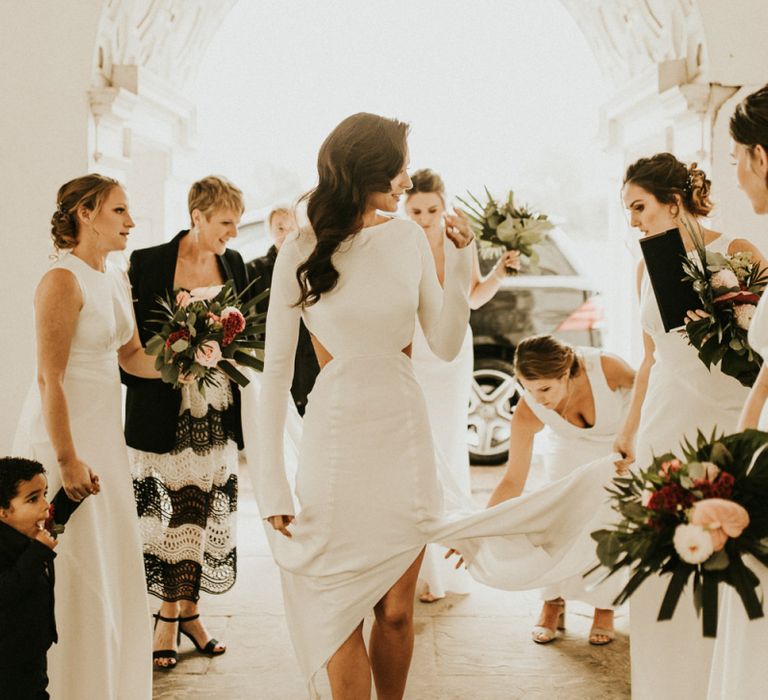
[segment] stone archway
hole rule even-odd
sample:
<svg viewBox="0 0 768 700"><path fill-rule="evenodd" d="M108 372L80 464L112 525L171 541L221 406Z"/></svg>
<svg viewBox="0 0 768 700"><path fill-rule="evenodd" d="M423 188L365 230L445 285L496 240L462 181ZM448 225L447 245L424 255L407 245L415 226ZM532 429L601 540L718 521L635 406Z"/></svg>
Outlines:
<svg viewBox="0 0 768 700"><path fill-rule="evenodd" d="M0 368L4 391L0 443L9 450L21 402L30 382L34 368L32 320L26 310L50 249L46 237L53 193L60 182L93 168L125 180L135 196L142 200L144 245L161 239L177 222L172 219L184 189L188 164L195 147L195 104L184 94L213 34L237 0L83 0L67 4L32 1L0 5L0 25L8 29L0 46L0 63L14 67L0 76L6 108L0 116L1 191L7 199L0 211L0 228L7 249L15 252L0 259L0 273L7 302L3 307L6 350ZM743 0L736 7L712 0L560 0L589 40L598 61L617 89L604 109L603 143L616 162L616 172L640 150L668 148L684 158L701 160L729 183L727 143L721 105L729 106L738 87L766 82L759 68L768 64L768 48L760 31L768 22L768 5L760 0ZM726 194L735 214L723 228L742 232L754 225L738 194ZM137 167L145 174L139 183L130 178ZM614 224L624 226L620 212L613 212Z"/></svg>

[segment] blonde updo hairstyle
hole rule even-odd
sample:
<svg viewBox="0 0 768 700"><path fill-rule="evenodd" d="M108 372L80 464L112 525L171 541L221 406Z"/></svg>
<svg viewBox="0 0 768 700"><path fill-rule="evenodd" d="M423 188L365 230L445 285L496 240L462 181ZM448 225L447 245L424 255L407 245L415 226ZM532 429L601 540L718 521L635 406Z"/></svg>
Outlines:
<svg viewBox="0 0 768 700"><path fill-rule="evenodd" d="M535 335L524 339L517 345L513 363L515 374L523 379L530 380L557 379L564 376L575 377L580 371L579 359L573 347L569 344L561 341L550 335Z"/></svg>
<svg viewBox="0 0 768 700"><path fill-rule="evenodd" d="M445 204L445 187L444 182L440 175L428 168L424 168L416 171L411 175L412 187L407 193L407 197L420 193L434 193L439 195Z"/></svg>
<svg viewBox="0 0 768 700"><path fill-rule="evenodd" d="M711 182L695 162L687 166L670 153L664 152L645 158L641 158L627 168L623 184L635 184L650 193L662 204L679 206L680 201L686 211L693 216L707 217L713 208L710 198Z"/></svg>
<svg viewBox="0 0 768 700"><path fill-rule="evenodd" d="M51 218L51 235L55 249L60 251L74 248L78 244L79 225L77 217L78 210L83 207L94 213L98 212L112 189L120 184L117 180L96 173L92 173L69 181L59 188L56 199L57 207Z"/></svg>
<svg viewBox="0 0 768 700"><path fill-rule="evenodd" d="M193 183L188 193L188 206L191 224L192 212L196 209L204 215L206 220L210 220L211 215L218 210L228 209L238 212L241 216L245 209L243 194L241 190L225 178L211 175Z"/></svg>

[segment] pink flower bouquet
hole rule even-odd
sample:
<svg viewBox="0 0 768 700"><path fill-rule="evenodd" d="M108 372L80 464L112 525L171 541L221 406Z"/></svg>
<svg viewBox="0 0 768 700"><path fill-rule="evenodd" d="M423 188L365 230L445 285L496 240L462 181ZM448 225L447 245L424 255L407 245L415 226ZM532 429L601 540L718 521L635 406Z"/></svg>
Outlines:
<svg viewBox="0 0 768 700"><path fill-rule="evenodd" d="M248 366L259 370L263 369L264 325L266 314L256 312L256 306L269 292L264 292L253 298L243 301L244 294L237 295L230 281L223 285L197 288L190 290L178 290L174 296L159 299L158 319L161 329L147 342L146 353L156 356L155 366L161 373L162 380L178 388L185 384L196 383L201 391L212 381L213 373L220 371L242 386L248 385L248 380L236 365Z"/></svg>
<svg viewBox="0 0 768 700"><path fill-rule="evenodd" d="M702 615L704 636L716 636L717 625L718 589L720 583L733 586L738 593L750 619L763 616L762 597L758 592L759 580L741 558L748 553L768 567L768 450L762 450L768 441L768 433L749 430L741 433L708 440L699 432L695 447L686 441L683 446L684 458L680 459L670 453L657 457L647 469L614 479L608 490L611 495L613 508L622 517L615 527L594 532L600 565L609 568L608 576L625 567L630 567L630 579L615 601L618 606L628 599L647 577L652 575L671 576L661 604L658 620L671 619L685 585L692 577L695 604Z"/></svg>

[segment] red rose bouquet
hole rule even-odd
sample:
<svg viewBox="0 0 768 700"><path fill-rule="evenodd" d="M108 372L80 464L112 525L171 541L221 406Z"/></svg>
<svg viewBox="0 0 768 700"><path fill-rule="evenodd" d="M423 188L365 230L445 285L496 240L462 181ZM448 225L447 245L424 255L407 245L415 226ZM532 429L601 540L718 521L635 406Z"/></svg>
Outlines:
<svg viewBox="0 0 768 700"><path fill-rule="evenodd" d="M161 318L153 320L162 327L146 344L146 353L156 356L155 367L160 371L162 380L178 388L184 384L196 382L201 392L213 379L213 373L219 370L241 386L247 385L250 381L236 366L243 365L262 371L265 322L266 313L256 312L256 305L268 295L267 290L243 303L243 294L237 295L230 280L223 285L177 291L175 297L160 298L158 314Z"/></svg>
<svg viewBox="0 0 768 700"><path fill-rule="evenodd" d="M647 469L614 479L608 490L621 519L615 527L594 532L600 565L609 568L608 576L625 567L630 567L631 574L628 582L615 601L617 606L626 601L648 576L657 574L671 576L658 616L659 620L670 619L689 579L693 579L694 600L698 611L702 612L704 636L716 636L719 583L736 588L750 619L763 616L761 597L756 590L760 581L741 558L748 553L768 567L768 449L768 433L748 429L741 433L708 440L699 432L695 447L685 441L682 460L670 453L655 458Z"/></svg>

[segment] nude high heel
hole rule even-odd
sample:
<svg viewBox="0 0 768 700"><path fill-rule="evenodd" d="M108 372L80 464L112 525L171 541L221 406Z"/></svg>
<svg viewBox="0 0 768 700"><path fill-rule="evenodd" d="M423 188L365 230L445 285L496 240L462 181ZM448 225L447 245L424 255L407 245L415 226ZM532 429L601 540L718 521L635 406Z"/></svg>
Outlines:
<svg viewBox="0 0 768 700"><path fill-rule="evenodd" d="M560 608L557 618L556 628L551 628L540 625L534 626L532 630L532 639L535 643L542 644L550 643L556 639L558 630L565 630L565 601L561 599L557 600L545 601L545 605L556 606Z"/></svg>

